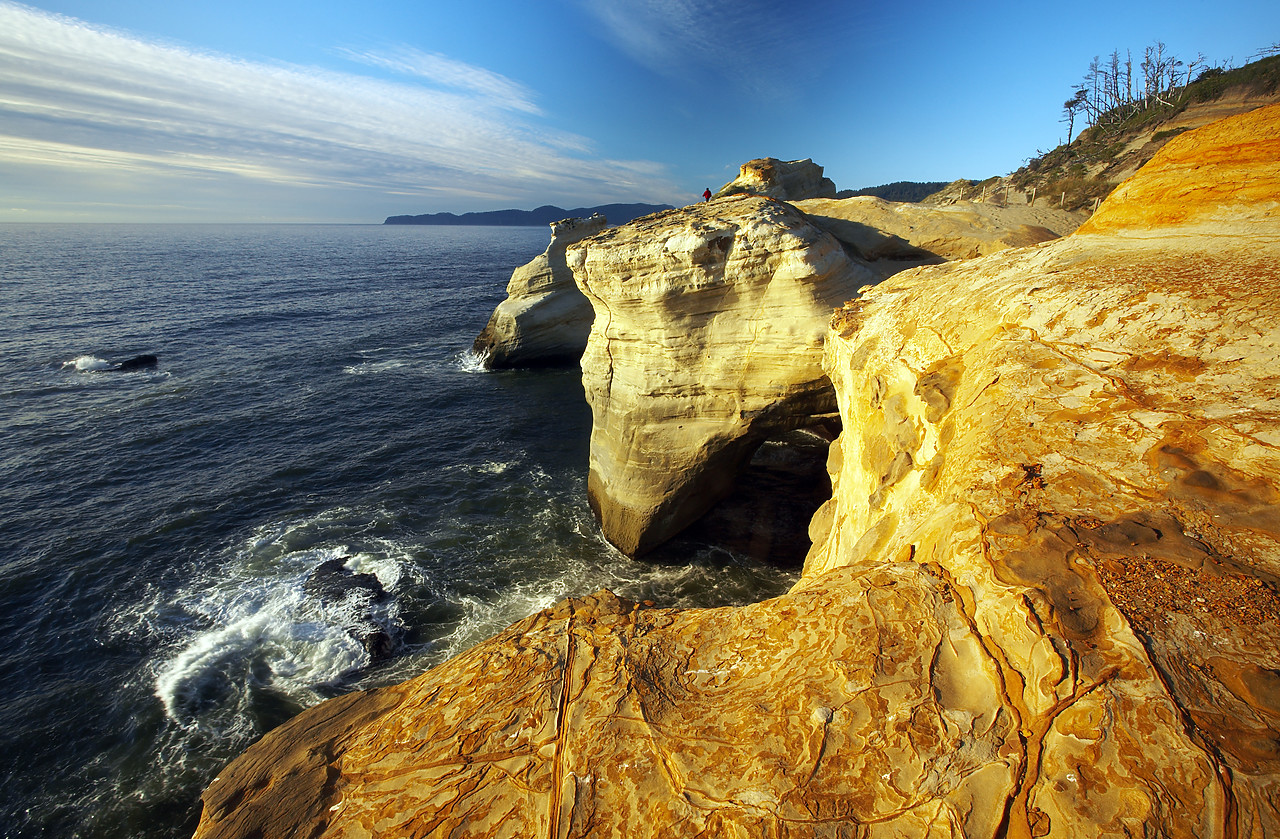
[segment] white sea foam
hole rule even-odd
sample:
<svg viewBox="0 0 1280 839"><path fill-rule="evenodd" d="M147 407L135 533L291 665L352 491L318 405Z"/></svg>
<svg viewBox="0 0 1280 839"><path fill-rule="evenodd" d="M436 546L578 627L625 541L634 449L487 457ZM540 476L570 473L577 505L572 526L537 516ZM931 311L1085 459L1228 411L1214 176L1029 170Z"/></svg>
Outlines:
<svg viewBox="0 0 1280 839"><path fill-rule="evenodd" d="M91 355L84 355L63 363L63 368L71 367L78 371L85 372L90 372L107 370L115 367L111 362Z"/></svg>
<svg viewBox="0 0 1280 839"><path fill-rule="evenodd" d="M398 629L398 606L394 595L404 573L395 551L354 551L345 545L291 548L323 536L326 522L313 519L276 524L259 530L234 556L215 579L196 580L174 599L153 608L185 615L185 623L201 626L155 670L154 690L169 717L184 727L223 726L246 712L253 691L269 691L306 706L320 699L317 689L333 686L370 663L370 654L350 632L351 628L375 626L394 634ZM341 558L352 573L372 573L391 596L381 603L356 597L328 598L306 591L307 580L319 564Z"/></svg>
<svg viewBox="0 0 1280 839"><path fill-rule="evenodd" d="M492 371L486 366L488 357L488 353L477 353L473 350L468 350L458 354L455 358L455 363L460 370L469 373L487 373Z"/></svg>
<svg viewBox="0 0 1280 839"><path fill-rule="evenodd" d="M343 373L354 375L364 375L375 374L403 368L408 366L407 362L396 360L388 360L377 362L364 362L357 364L345 366L343 369Z"/></svg>

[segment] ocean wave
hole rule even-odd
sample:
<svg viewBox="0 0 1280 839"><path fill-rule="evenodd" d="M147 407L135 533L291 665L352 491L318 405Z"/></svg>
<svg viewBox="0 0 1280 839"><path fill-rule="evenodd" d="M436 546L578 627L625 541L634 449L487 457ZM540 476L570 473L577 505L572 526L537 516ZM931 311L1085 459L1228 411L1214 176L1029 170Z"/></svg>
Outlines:
<svg viewBox="0 0 1280 839"><path fill-rule="evenodd" d="M69 367L77 371L84 372L96 372L114 369L115 365L111 362L91 355L83 355L62 364L64 369Z"/></svg>
<svg viewBox="0 0 1280 839"><path fill-rule="evenodd" d="M172 598L152 605L147 623L172 625L180 640L154 668L154 691L169 718L183 727L238 727L251 711L256 696L268 692L300 706L314 704L387 651L402 631L396 594L405 571L396 546L357 550L346 544L300 546L296 543L324 538L324 517L267 526L248 539L216 578L197 579ZM335 590L320 574L325 567L340 584Z"/></svg>
<svg viewBox="0 0 1280 839"><path fill-rule="evenodd" d="M344 373L352 375L364 375L380 373L392 370L400 369L408 366L407 362L396 360L389 360L377 362L363 362L358 364L348 365L343 368Z"/></svg>
<svg viewBox="0 0 1280 839"><path fill-rule="evenodd" d="M487 366L488 353L478 353L473 350L466 350L455 356L454 361L457 368L466 373L485 373L492 372Z"/></svg>

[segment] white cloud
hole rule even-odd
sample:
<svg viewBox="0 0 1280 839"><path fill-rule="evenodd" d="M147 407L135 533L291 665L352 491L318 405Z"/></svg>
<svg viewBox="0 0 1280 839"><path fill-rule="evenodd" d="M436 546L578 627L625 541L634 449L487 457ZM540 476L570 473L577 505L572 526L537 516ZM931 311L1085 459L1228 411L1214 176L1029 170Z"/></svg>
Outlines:
<svg viewBox="0 0 1280 839"><path fill-rule="evenodd" d="M653 163L603 160L591 154L588 140L528 121L538 113L531 91L503 76L450 59L405 48L379 55L349 53L351 57L428 80L435 87L290 65L255 62L160 43L7 2L0 2L0 183L7 173L42 168L62 184L67 174L128 173L155 189L165 189L166 179L225 177L229 188L245 180L284 187L341 187L514 202L579 196L583 200L657 200L670 193L661 167Z"/></svg>
<svg viewBox="0 0 1280 839"><path fill-rule="evenodd" d="M804 83L810 75L807 71L850 31L854 12L847 3L822 1L784 6L768 0L579 0L580 6L602 24L607 38L634 60L654 72L675 80L688 82L693 75L707 75L725 79L748 92L782 93L791 85Z"/></svg>
<svg viewBox="0 0 1280 839"><path fill-rule="evenodd" d="M372 66L380 67L401 74L421 78L451 88L470 91L500 107L537 114L541 112L534 103L532 91L502 75L434 53L427 53L409 46L401 46L379 51L358 51L344 48L338 52L352 60Z"/></svg>

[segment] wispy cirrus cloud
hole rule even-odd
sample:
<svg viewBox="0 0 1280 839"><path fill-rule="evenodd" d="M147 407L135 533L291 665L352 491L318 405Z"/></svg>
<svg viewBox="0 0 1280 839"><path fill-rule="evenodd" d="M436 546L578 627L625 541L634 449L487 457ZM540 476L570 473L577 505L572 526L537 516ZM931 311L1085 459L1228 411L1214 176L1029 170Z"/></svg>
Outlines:
<svg viewBox="0 0 1280 839"><path fill-rule="evenodd" d="M207 195L216 180L232 191L238 183L283 188L339 188L431 197L512 202L580 195L582 200L655 200L667 191L662 168L654 163L606 160L593 155L587 139L531 122L538 113L532 92L502 75L406 47L382 53L348 53L351 58L426 81L399 82L308 67L250 61L154 41L12 3L0 2L0 200L13 204L2 182L33 184L42 179L64 191L129 188L141 202L144 191L183 190L182 181L198 182Z"/></svg>
<svg viewBox="0 0 1280 839"><path fill-rule="evenodd" d="M452 59L437 53L429 53L405 45L379 50L355 50L347 48L340 49L339 53L351 60L408 76L420 78L449 88L468 91L500 107L536 114L541 112L534 102L535 96L528 88L500 74Z"/></svg>
<svg viewBox="0 0 1280 839"><path fill-rule="evenodd" d="M579 0L579 5L602 24L605 35L623 52L655 73L686 82L692 74L719 77L748 90L780 90L788 84L804 82L805 66L811 66L830 45L837 42L852 29L852 15L848 3L821 1L785 6L766 0Z"/></svg>

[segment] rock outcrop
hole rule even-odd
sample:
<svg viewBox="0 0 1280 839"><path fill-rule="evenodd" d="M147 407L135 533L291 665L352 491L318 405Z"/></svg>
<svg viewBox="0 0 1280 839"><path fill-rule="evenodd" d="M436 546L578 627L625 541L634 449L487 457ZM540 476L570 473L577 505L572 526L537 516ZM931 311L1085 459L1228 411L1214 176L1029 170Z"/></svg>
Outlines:
<svg viewBox="0 0 1280 839"><path fill-rule="evenodd" d="M865 259L892 263L880 267L883 274L896 273L902 260L931 261L965 259L988 255L1012 247L1025 247L1062 237L1074 231L1085 217L1081 214L1051 209L963 202L944 206L892 202L873 197L854 197L845 199L812 199L792 202L817 225L851 247Z"/></svg>
<svg viewBox="0 0 1280 839"><path fill-rule="evenodd" d="M1200 235L1233 236L1242 225L1250 225L1262 233L1280 231L1280 126L1276 125L1280 104L1254 110L1176 138L1162 149L1140 176L1124 182L1079 231L1085 233L1136 236L1159 232L1170 227L1197 228ZM1232 142L1223 142L1224 133L1231 131Z"/></svg>
<svg viewBox="0 0 1280 839"><path fill-rule="evenodd" d="M953 688L934 680L952 714L964 707L981 719L1009 720L1016 735L1007 747L1020 776L1006 788L1010 822L1035 835L1269 836L1280 832L1280 435L1280 227L1274 222L1280 187L1280 107L1213 126L1170 143L1075 236L1039 248L900 274L873 289L835 317L826 360L848 421L830 456L835 494L811 526L815 541L800 589L836 570L906 568L945 587L979 636L966 682Z"/></svg>
<svg viewBox="0 0 1280 839"><path fill-rule="evenodd" d="M223 772L206 793L198 837L325 836L1073 836L1261 837L1280 835L1280 263L1274 164L1280 157L1280 107L1249 120L1226 120L1172 141L1089 230L1038 247L900 273L836 313L823 362L836 386L844 430L829 460L835 493L811 526L816 541L799 584L786 595L748 607L681 611L628 603L605 593L562 603L408 683L322 703L266 736ZM1219 179L1214 163L1178 176L1181 153L1245 172L1256 189L1233 194L1201 186ZM1158 213L1118 203L1127 195L1150 195L1164 178L1184 186Z"/></svg>
<svg viewBox="0 0 1280 839"><path fill-rule="evenodd" d="M741 166L739 176L716 192L716 198L742 194L757 195L784 201L819 198L836 199L836 188L834 182L824 176L822 167L807 159L792 161L782 161L772 158L750 160Z"/></svg>
<svg viewBox="0 0 1280 839"><path fill-rule="evenodd" d="M834 412L834 395L819 362L831 309L849 299L874 276L847 256L839 244L787 204L760 197L739 196L653 216L599 235L570 248L567 258L578 284L596 312L582 363L584 388L593 413L588 492L606 537L628 556L644 552L679 532L730 491L737 471L761 443L773 434L812 424Z"/></svg>
<svg viewBox="0 0 1280 839"><path fill-rule="evenodd" d="M492 369L577 363L585 346L592 319L592 308L575 284L565 260L567 246L606 229L606 217L597 215L586 218L565 219L551 224L552 238L545 252L514 271L507 287L507 297L496 308L484 329L474 342L473 351Z"/></svg>

